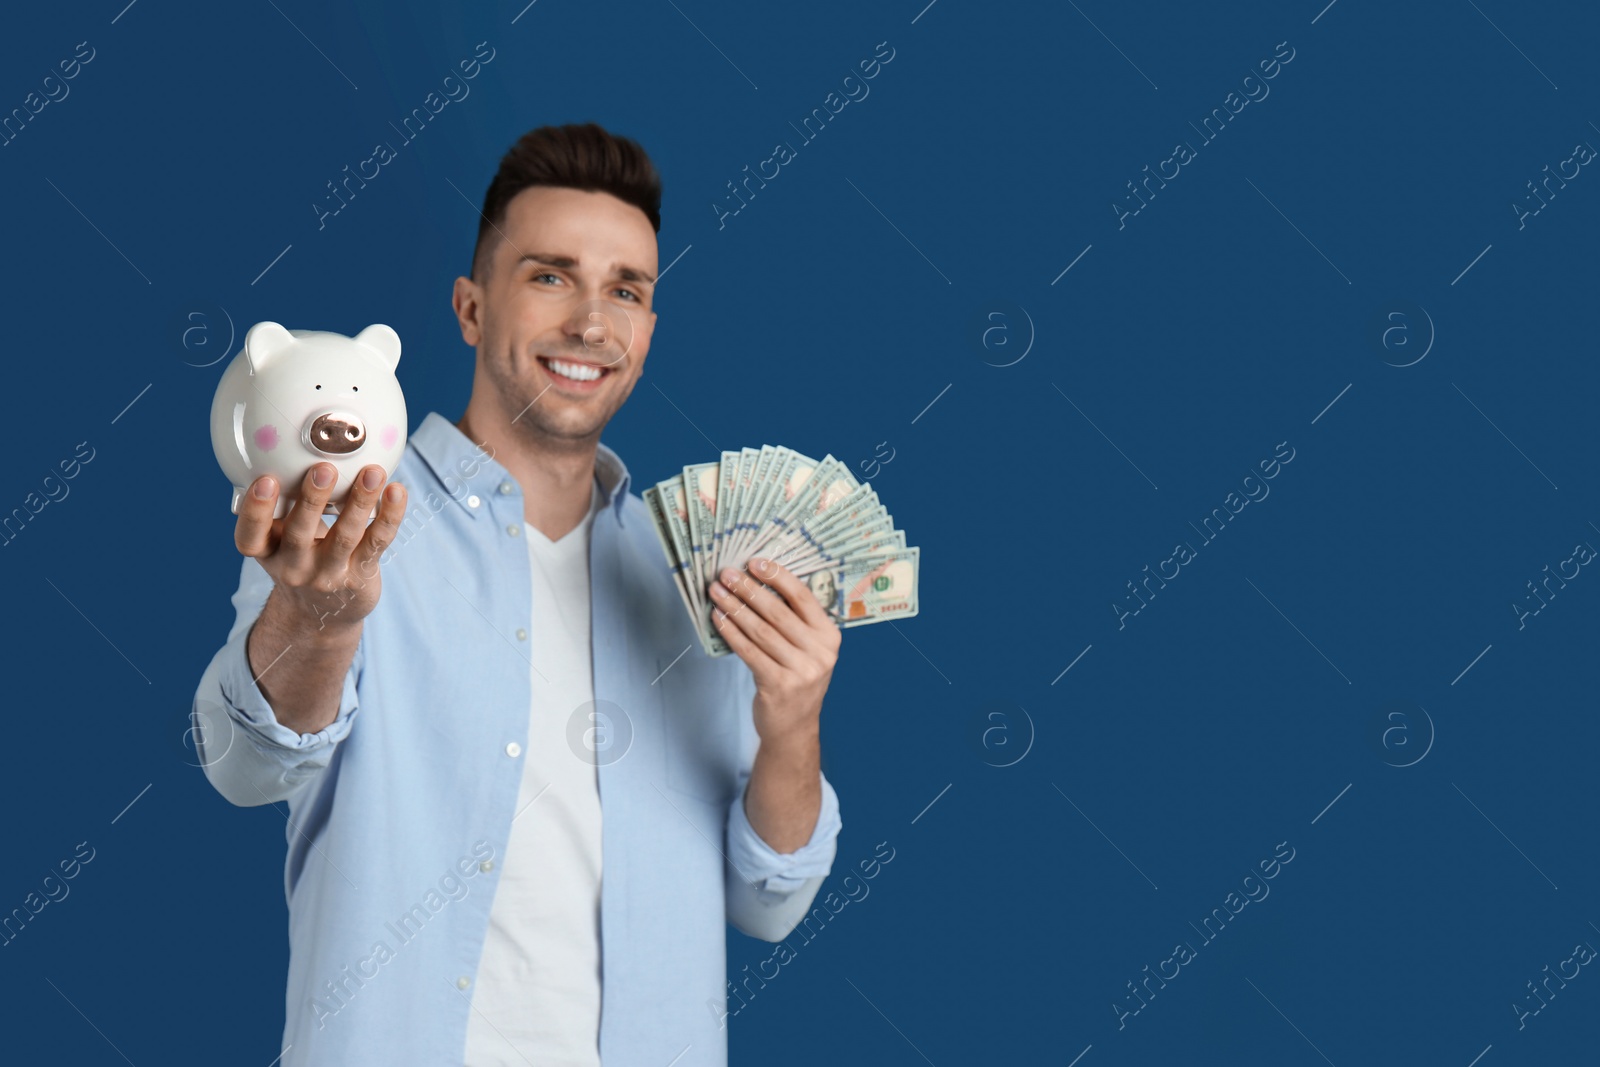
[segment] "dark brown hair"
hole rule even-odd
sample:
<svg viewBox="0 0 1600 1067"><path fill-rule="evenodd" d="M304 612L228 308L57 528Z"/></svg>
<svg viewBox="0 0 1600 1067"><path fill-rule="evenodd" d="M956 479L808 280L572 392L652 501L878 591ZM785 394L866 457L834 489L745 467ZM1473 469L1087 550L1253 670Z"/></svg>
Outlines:
<svg viewBox="0 0 1600 1067"><path fill-rule="evenodd" d="M661 179L651 159L636 141L611 134L595 123L537 127L521 136L501 160L499 168L486 193L472 261L472 277L482 281L505 221L508 203L524 189L535 186L556 186L608 193L644 212L658 234L660 230Z"/></svg>

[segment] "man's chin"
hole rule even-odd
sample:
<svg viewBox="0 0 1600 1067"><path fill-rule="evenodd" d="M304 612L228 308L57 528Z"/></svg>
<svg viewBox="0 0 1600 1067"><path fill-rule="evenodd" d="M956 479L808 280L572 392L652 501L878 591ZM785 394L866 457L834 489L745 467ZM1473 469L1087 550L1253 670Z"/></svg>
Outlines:
<svg viewBox="0 0 1600 1067"><path fill-rule="evenodd" d="M608 419L599 417L594 411L569 411L539 410L549 395L534 404L526 407L521 414L513 416L512 426L546 441L569 441L573 443L580 443L597 439Z"/></svg>
<svg viewBox="0 0 1600 1067"><path fill-rule="evenodd" d="M598 390L573 393L562 389L560 384L541 374L542 380L518 384L517 393L531 386L532 392L512 398L508 413L513 428L551 442L564 440L576 444L593 442L633 389L630 381L607 382ZM615 392L620 384L621 393Z"/></svg>

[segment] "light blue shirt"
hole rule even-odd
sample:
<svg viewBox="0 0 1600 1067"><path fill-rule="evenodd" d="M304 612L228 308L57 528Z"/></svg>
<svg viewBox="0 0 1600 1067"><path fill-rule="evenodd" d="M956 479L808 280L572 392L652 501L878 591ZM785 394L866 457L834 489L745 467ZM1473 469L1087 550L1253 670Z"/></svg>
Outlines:
<svg viewBox="0 0 1600 1067"><path fill-rule="evenodd" d="M300 734L277 722L249 667L245 640L273 585L255 558L244 558L231 633L200 679L193 714L197 746L209 781L229 801L241 807L288 801L286 890L290 943L283 1067L395 1064L461 1067L480 954L521 781L532 695L527 642L534 610L521 489L503 467L438 413L428 413L392 475L409 490L406 520L381 560L381 598L365 623L333 723L315 734ZM711 659L702 652L646 510L618 456L600 443L595 466L603 500L589 530L594 709L579 709L570 721L569 743L596 763L602 815L600 1056L607 1066L723 1067L726 1063L726 926L776 943L804 916L834 859L840 822L837 795L823 776L821 813L810 841L793 853L777 854L751 828L742 805L758 742L752 721L753 677L737 655Z"/></svg>

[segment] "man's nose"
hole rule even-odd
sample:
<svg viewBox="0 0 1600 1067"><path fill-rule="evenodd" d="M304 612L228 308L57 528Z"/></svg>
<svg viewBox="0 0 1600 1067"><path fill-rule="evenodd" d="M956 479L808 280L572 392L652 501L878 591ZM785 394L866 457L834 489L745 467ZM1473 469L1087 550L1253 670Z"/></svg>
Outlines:
<svg viewBox="0 0 1600 1067"><path fill-rule="evenodd" d="M601 309L591 307L581 310L569 320L568 331L571 336L582 341L585 347L591 350L602 351L609 347L618 332L614 317Z"/></svg>
<svg viewBox="0 0 1600 1067"><path fill-rule="evenodd" d="M367 436L363 421L358 416L343 412L327 412L313 419L308 428L308 441L312 448L327 455L347 455L360 449L365 443Z"/></svg>
<svg viewBox="0 0 1600 1067"><path fill-rule="evenodd" d="M632 320L624 310L602 300L592 299L583 301L574 308L564 327L566 333L575 345L582 344L586 357L591 360L607 363L617 362L630 350L634 332Z"/></svg>

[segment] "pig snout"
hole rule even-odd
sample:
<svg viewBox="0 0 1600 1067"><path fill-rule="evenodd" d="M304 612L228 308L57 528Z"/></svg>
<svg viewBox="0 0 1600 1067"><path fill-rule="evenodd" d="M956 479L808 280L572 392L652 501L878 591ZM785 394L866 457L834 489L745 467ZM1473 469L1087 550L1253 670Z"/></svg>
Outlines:
<svg viewBox="0 0 1600 1067"><path fill-rule="evenodd" d="M363 422L358 416L343 412L329 412L316 417L309 425L307 434L309 446L326 455L347 455L360 449L366 443L367 433Z"/></svg>

